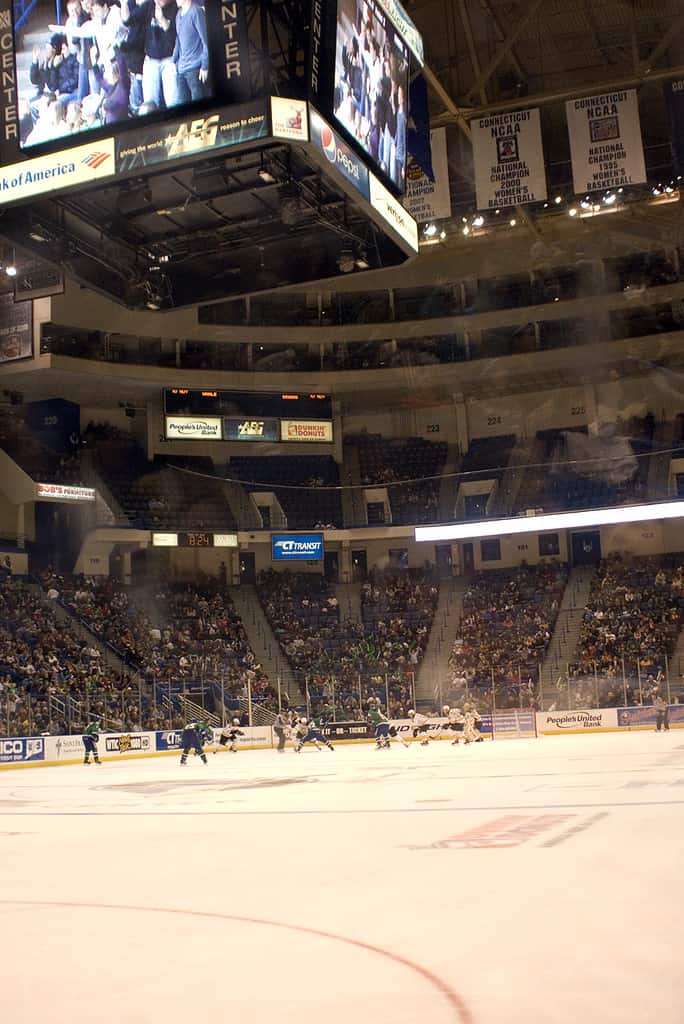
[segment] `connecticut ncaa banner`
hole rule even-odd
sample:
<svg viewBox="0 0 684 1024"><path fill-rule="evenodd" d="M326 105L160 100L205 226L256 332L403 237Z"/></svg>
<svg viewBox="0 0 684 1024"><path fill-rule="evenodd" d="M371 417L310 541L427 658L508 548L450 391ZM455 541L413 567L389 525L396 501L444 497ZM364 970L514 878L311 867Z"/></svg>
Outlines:
<svg viewBox="0 0 684 1024"><path fill-rule="evenodd" d="M636 90L624 90L567 101L566 107L575 194L580 194L599 190L616 188L646 182L646 173Z"/></svg>
<svg viewBox="0 0 684 1024"><path fill-rule="evenodd" d="M670 121L671 145L674 163L677 175L683 175L682 167L684 167L684 78L665 82L664 87L665 99Z"/></svg>
<svg viewBox="0 0 684 1024"><path fill-rule="evenodd" d="M533 108L474 119L470 123L472 138L478 210L487 210L519 205L546 200L547 192L539 108Z"/></svg>
<svg viewBox="0 0 684 1024"><path fill-rule="evenodd" d="M404 207L418 223L434 221L451 218L451 207L447 151L446 128L438 128L430 132L434 181L432 181L413 158L409 159L406 175L406 193L402 201Z"/></svg>

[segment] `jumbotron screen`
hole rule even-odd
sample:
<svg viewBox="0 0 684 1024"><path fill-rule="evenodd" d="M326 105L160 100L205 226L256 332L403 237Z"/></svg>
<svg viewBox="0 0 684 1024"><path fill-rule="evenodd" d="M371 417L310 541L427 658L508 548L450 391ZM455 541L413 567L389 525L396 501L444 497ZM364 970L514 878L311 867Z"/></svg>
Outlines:
<svg viewBox="0 0 684 1024"><path fill-rule="evenodd" d="M180 107L188 107L215 97L210 54L211 18L218 14L213 8L216 0L169 0L37 0L19 16L15 6L14 38L21 148L31 148L103 128L111 127Z"/></svg>
<svg viewBox="0 0 684 1024"><path fill-rule="evenodd" d="M333 113L337 121L399 190L403 191L405 182L409 55L406 45L381 7L372 0L338 0L337 15Z"/></svg>

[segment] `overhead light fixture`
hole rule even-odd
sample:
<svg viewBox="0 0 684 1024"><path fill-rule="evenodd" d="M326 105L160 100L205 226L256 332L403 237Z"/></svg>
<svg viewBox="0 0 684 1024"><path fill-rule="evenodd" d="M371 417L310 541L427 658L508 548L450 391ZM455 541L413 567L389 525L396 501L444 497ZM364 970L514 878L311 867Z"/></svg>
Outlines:
<svg viewBox="0 0 684 1024"><path fill-rule="evenodd" d="M505 519L463 523L441 526L415 528L415 541L430 541L465 540L544 532L552 530L583 529L595 527L684 518L684 500L659 503L647 503L631 506L622 506L584 511L535 515Z"/></svg>
<svg viewBox="0 0 684 1024"><path fill-rule="evenodd" d="M275 184L277 180L275 177L266 167L262 166L257 173L258 178L265 184Z"/></svg>
<svg viewBox="0 0 684 1024"><path fill-rule="evenodd" d="M511 227L515 227L517 223L517 222L516 218L511 218L509 222L509 223Z"/></svg>
<svg viewBox="0 0 684 1024"><path fill-rule="evenodd" d="M442 240L446 239L447 235L446 231L444 230L443 229L440 233L440 239Z"/></svg>
<svg viewBox="0 0 684 1024"><path fill-rule="evenodd" d="M350 273L355 269L356 263L354 253L350 250L345 249L340 252L337 258L337 266L340 271L345 274Z"/></svg>
<svg viewBox="0 0 684 1024"><path fill-rule="evenodd" d="M431 238L435 236L438 231L437 226L433 223L428 223L424 229L424 233L425 237Z"/></svg>
<svg viewBox="0 0 684 1024"><path fill-rule="evenodd" d="M473 226L478 228L484 226L484 218L482 215L478 215L473 218Z"/></svg>
<svg viewBox="0 0 684 1024"><path fill-rule="evenodd" d="M613 205L617 200L617 195L614 193L610 193L604 197L603 202L607 205Z"/></svg>
<svg viewBox="0 0 684 1024"><path fill-rule="evenodd" d="M568 215L571 217L576 217L578 212L577 208L573 207L568 210Z"/></svg>
<svg viewBox="0 0 684 1024"><path fill-rule="evenodd" d="M470 229L468 225L465 225L462 229L462 231L463 235L468 236L470 233Z"/></svg>
<svg viewBox="0 0 684 1024"><path fill-rule="evenodd" d="M17 268L14 264L10 264L5 267L5 273L10 277L15 277L17 274Z"/></svg>
<svg viewBox="0 0 684 1024"><path fill-rule="evenodd" d="M562 201L562 197L561 196L557 196L554 198L554 202L556 205L560 205Z"/></svg>
<svg viewBox="0 0 684 1024"><path fill-rule="evenodd" d="M364 270L370 269L370 264L367 257L366 250L360 249L355 260L355 265L357 269Z"/></svg>

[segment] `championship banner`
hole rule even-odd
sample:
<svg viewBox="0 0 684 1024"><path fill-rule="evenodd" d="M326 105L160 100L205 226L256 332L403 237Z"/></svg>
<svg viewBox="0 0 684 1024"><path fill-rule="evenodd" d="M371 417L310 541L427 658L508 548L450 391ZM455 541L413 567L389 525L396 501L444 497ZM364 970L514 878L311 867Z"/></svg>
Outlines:
<svg viewBox="0 0 684 1024"><path fill-rule="evenodd" d="M446 128L439 128L430 132L434 182L429 178L413 158L409 158L406 175L406 193L402 201L404 207L419 224L451 218L451 206L449 181Z"/></svg>
<svg viewBox="0 0 684 1024"><path fill-rule="evenodd" d="M636 90L624 90L591 96L566 102L566 111L570 143L574 188L576 194L627 186L647 181Z"/></svg>
<svg viewBox="0 0 684 1024"><path fill-rule="evenodd" d="M683 175L684 159L684 79L678 79L664 83L664 89L665 101L668 112L670 124L671 146L674 164L678 175Z"/></svg>
<svg viewBox="0 0 684 1024"><path fill-rule="evenodd" d="M496 209L547 200L547 190L539 108L532 108L498 115L491 115L470 121L473 149L477 202L477 208L481 210Z"/></svg>

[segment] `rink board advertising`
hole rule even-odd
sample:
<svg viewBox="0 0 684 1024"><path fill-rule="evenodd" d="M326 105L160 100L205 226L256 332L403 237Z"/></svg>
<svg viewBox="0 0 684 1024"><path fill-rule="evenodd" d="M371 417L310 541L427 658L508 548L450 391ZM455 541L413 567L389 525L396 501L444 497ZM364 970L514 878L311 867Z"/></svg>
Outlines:
<svg viewBox="0 0 684 1024"><path fill-rule="evenodd" d="M417 69L423 64L423 46L420 34L398 0L367 0L363 5L351 0L312 0L309 56L307 74L310 100L327 121L331 121L347 143L396 195L402 194L405 187L406 157L406 134L408 118L408 88L412 60ZM326 139L332 153L333 142L326 131Z"/></svg>
<svg viewBox="0 0 684 1024"><path fill-rule="evenodd" d="M310 534L295 534L275 534L271 536L272 554L272 561L317 561L323 559L323 537L322 533Z"/></svg>
<svg viewBox="0 0 684 1024"><path fill-rule="evenodd" d="M87 18L52 0L36 0L32 5L14 6L11 37L18 109L30 110L30 116L16 119L18 148L29 151L50 143L64 147L64 136L84 142L106 127L110 134L179 112L204 110L213 102L239 102L249 95L248 43L245 4L240 0L205 0L182 12L174 3L157 12L153 5L138 4L124 23L120 6L98 7ZM155 74L146 73L123 98L121 83L130 83L130 72L139 72L141 37L153 39L160 58Z"/></svg>

